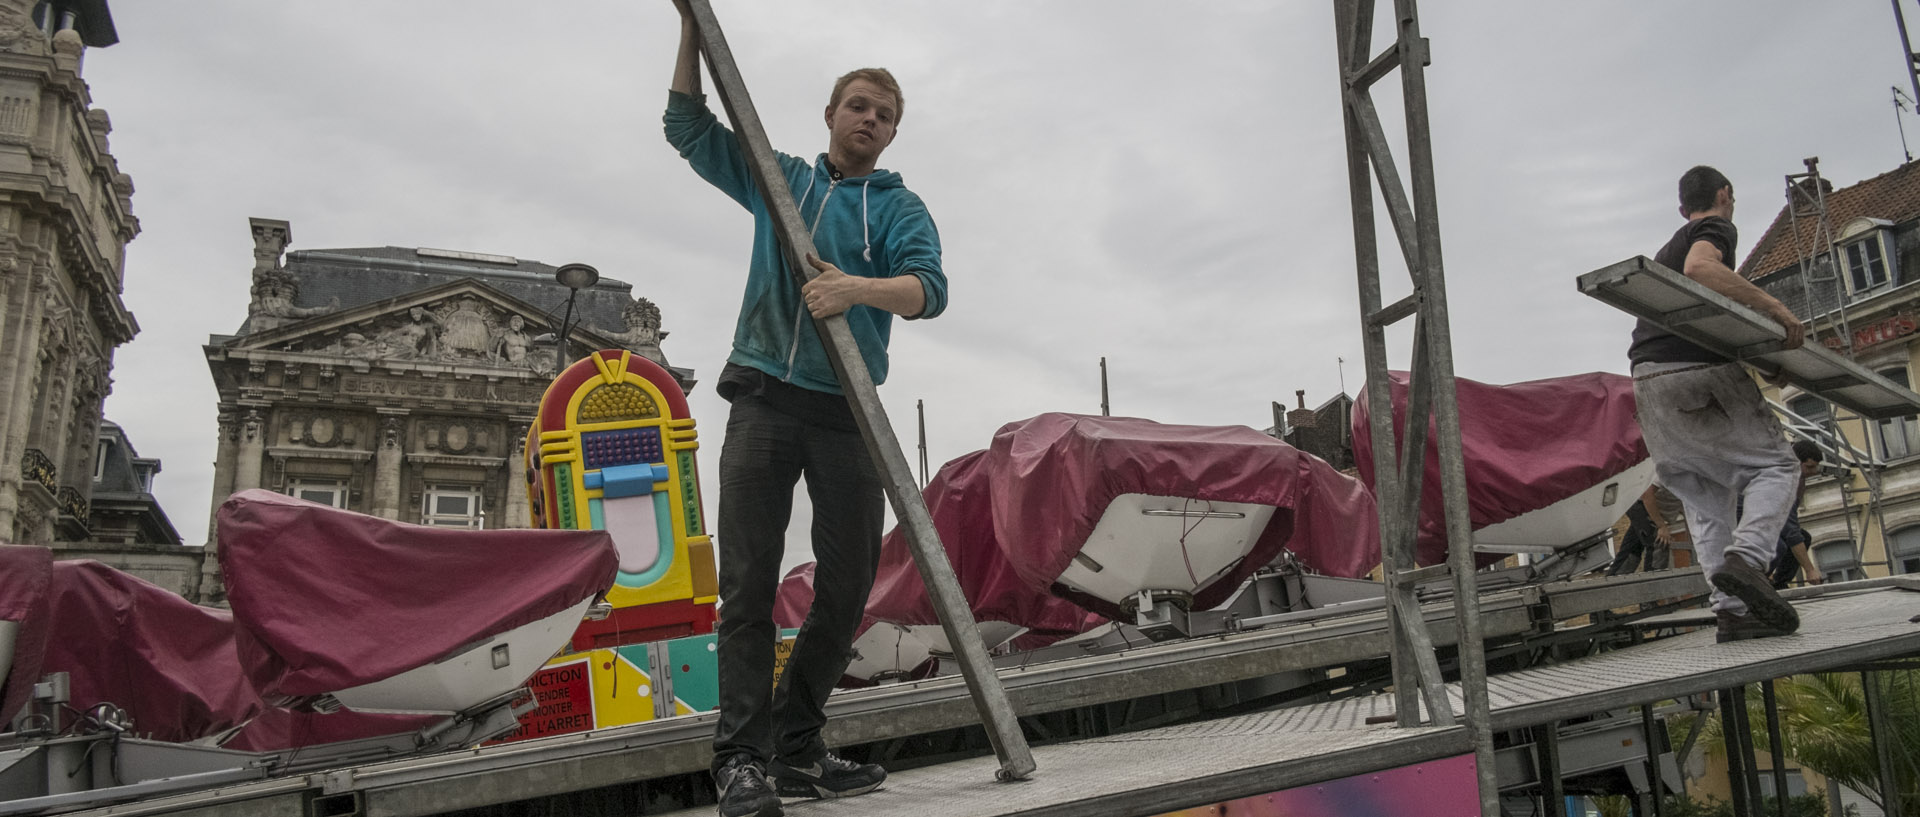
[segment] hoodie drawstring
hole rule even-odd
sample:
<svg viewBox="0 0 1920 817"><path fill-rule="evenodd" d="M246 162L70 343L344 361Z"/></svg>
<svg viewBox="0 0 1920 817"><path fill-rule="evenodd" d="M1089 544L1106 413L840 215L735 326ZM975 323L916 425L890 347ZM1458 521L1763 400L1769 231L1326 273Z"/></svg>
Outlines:
<svg viewBox="0 0 1920 817"><path fill-rule="evenodd" d="M817 174L809 174L809 185L805 190L798 206L804 213L804 206L808 198L817 178Z"/></svg>
<svg viewBox="0 0 1920 817"><path fill-rule="evenodd" d="M871 180L862 181L862 196L863 260L872 262L870 232L870 218L868 204L868 196ZM803 191L803 195L799 202L799 208L804 212L804 206L817 179L818 174L810 174L808 187ZM815 222L809 231L817 231L819 223L824 214L825 199L823 199L820 212L816 214Z"/></svg>

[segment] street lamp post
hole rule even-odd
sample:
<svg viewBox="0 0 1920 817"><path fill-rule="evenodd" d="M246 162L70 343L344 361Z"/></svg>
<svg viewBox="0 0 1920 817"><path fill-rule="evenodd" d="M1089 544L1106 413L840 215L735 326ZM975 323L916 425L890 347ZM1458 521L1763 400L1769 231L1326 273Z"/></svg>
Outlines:
<svg viewBox="0 0 1920 817"><path fill-rule="evenodd" d="M567 364L567 347L572 327L572 314L576 297L581 289L588 288L596 284L600 276L595 268L586 264L574 263L559 267L555 273L556 281L570 288L564 317L556 336L556 374L564 370Z"/></svg>

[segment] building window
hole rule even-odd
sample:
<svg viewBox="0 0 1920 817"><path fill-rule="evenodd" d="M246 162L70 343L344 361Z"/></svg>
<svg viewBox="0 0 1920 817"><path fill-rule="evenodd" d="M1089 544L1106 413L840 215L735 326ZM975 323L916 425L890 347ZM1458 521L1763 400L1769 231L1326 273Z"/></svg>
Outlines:
<svg viewBox="0 0 1920 817"><path fill-rule="evenodd" d="M1920 573L1920 526L1913 526L1894 531L1891 537L1888 555L1892 574L1907 574Z"/></svg>
<svg viewBox="0 0 1920 817"><path fill-rule="evenodd" d="M1790 412L1812 428L1824 429L1829 417L1829 403L1817 395L1803 394L1788 401L1787 405Z"/></svg>
<svg viewBox="0 0 1920 817"><path fill-rule="evenodd" d="M1846 245L1844 255L1848 270L1848 278L1853 294L1858 297L1887 286L1891 280L1881 241L1882 231L1876 229L1865 238Z"/></svg>
<svg viewBox="0 0 1920 817"><path fill-rule="evenodd" d="M336 480L293 479L289 481L287 493L295 498L343 509L347 507L348 491L344 482Z"/></svg>
<svg viewBox="0 0 1920 817"><path fill-rule="evenodd" d="M437 484L430 485L424 496L422 514L422 524L434 526L479 529L484 528L484 515L481 509L481 500L478 488L471 486Z"/></svg>
<svg viewBox="0 0 1920 817"><path fill-rule="evenodd" d="M1814 547L1812 556L1817 567L1828 582L1849 581L1865 578L1854 550L1854 543L1850 540L1839 540L1819 544Z"/></svg>
<svg viewBox="0 0 1920 817"><path fill-rule="evenodd" d="M1920 452L1920 419L1913 415L1879 421L1877 428L1882 457L1889 460L1901 458ZM1902 387L1910 387L1907 370L1904 366L1880 370L1876 373Z"/></svg>
<svg viewBox="0 0 1920 817"><path fill-rule="evenodd" d="M99 441L96 453L95 466L92 479L95 483L103 481L109 452L113 445L112 441L103 439Z"/></svg>

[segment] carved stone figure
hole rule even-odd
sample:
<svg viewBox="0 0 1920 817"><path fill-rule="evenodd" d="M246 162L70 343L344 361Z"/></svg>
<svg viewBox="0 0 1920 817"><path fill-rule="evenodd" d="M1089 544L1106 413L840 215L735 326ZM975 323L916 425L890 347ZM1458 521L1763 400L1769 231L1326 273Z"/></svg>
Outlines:
<svg viewBox="0 0 1920 817"><path fill-rule="evenodd" d="M509 316L506 327L501 329L491 348L491 357L494 362L515 367L523 367L527 365L527 357L531 338L524 330L524 319L518 315Z"/></svg>
<svg viewBox="0 0 1920 817"><path fill-rule="evenodd" d="M665 359L659 344L669 334L660 330L661 317L659 308L648 299L639 298L622 311L626 326L626 331L613 336L623 346L661 365L665 365Z"/></svg>
<svg viewBox="0 0 1920 817"><path fill-rule="evenodd" d="M440 337L444 329L440 318L422 307L413 307L409 312L409 319L392 326L382 332L377 341L379 348L374 352L373 357L424 360L434 360L439 358Z"/></svg>
<svg viewBox="0 0 1920 817"><path fill-rule="evenodd" d="M0 4L0 51L38 55L45 55L48 47L45 36L33 22L27 12L10 3Z"/></svg>
<svg viewBox="0 0 1920 817"><path fill-rule="evenodd" d="M249 306L249 316L241 334L250 334L275 328L298 319L328 313L339 309L340 302L337 297L329 298L329 305L303 308L294 306L293 300L299 291L297 281L289 274L272 270L262 273L256 273L252 301Z"/></svg>
<svg viewBox="0 0 1920 817"><path fill-rule="evenodd" d="M444 304L434 310L442 328L438 358L449 361L485 359L488 355L493 342L492 327L494 320L489 307L474 298L468 297L455 302Z"/></svg>

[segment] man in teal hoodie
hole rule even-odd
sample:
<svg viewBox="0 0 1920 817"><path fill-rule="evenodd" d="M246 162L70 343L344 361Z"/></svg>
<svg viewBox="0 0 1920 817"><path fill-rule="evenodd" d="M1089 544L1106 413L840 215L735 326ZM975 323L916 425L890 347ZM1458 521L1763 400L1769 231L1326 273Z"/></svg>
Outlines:
<svg viewBox="0 0 1920 817"><path fill-rule="evenodd" d="M699 37L683 0L676 0L684 18L680 48L664 120L666 137L695 171L754 215L754 244L731 353L715 390L732 404L720 464L718 663L720 702L712 766L723 817L776 817L782 813L779 796L844 797L872 791L886 778L880 766L847 761L829 753L820 736L826 699L846 667L878 562L884 514L882 483L812 321L844 313L872 379L882 384L888 372L887 347L892 318L921 319L940 315L948 301L937 230L923 203L896 174L874 166L895 135L904 106L900 88L885 69L859 69L837 80L824 113L830 146L812 162L780 153L778 161L819 254L807 260L820 273L803 287L786 268L774 226L736 138L708 109L698 89ZM812 502L816 595L776 690L772 683L776 635L772 614L795 484L804 476Z"/></svg>

